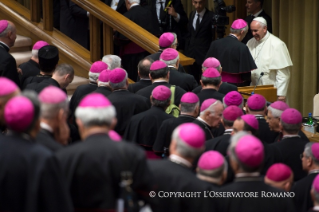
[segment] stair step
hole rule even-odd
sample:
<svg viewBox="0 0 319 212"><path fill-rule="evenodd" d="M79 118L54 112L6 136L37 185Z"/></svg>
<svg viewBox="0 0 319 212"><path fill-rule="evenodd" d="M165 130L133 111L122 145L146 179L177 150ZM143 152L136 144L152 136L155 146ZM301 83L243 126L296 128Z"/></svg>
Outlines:
<svg viewBox="0 0 319 212"><path fill-rule="evenodd" d="M19 35L18 34L14 45L14 46L10 48L10 53L17 52L31 51L32 49L32 42L31 38Z"/></svg>
<svg viewBox="0 0 319 212"><path fill-rule="evenodd" d="M28 51L24 52L15 52L10 54L15 58L17 65L18 66L23 63L29 61L32 55L32 52L31 51Z"/></svg>
<svg viewBox="0 0 319 212"><path fill-rule="evenodd" d="M67 89L67 94L69 95L73 95L73 94L77 87L84 84L88 84L89 83L89 79L77 76L76 77L75 75L73 80L66 89Z"/></svg>

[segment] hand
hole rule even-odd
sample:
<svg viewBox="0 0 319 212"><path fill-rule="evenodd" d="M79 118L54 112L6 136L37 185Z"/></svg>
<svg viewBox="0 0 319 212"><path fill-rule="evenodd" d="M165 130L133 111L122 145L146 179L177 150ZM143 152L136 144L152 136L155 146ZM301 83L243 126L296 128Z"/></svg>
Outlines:
<svg viewBox="0 0 319 212"><path fill-rule="evenodd" d="M23 73L21 69L19 68L17 68L17 70L18 74L23 75Z"/></svg>
<svg viewBox="0 0 319 212"><path fill-rule="evenodd" d="M278 96L278 99L276 100L286 102L286 97L284 96Z"/></svg>
<svg viewBox="0 0 319 212"><path fill-rule="evenodd" d="M175 19L177 16L177 14L172 4L171 6L164 8L167 9L169 15L173 16Z"/></svg>

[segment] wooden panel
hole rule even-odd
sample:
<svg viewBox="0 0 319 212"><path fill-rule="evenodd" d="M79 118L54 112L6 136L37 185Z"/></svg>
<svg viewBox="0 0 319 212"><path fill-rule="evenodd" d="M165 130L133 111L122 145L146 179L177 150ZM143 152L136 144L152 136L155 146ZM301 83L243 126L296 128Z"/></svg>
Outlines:
<svg viewBox="0 0 319 212"><path fill-rule="evenodd" d="M236 12L235 16L238 18L244 19L247 15L246 3L247 0L235 0L236 11L235 14Z"/></svg>
<svg viewBox="0 0 319 212"><path fill-rule="evenodd" d="M159 47L158 46L158 38L153 35L119 13L115 11L104 3L99 0L71 0L75 3L106 24L112 28L115 29L124 35L129 39L140 46L144 49L150 53L154 53L158 51ZM192 58L187 57L181 53L179 53L180 57L180 61L183 66L185 66L193 64L195 60Z"/></svg>
<svg viewBox="0 0 319 212"><path fill-rule="evenodd" d="M113 49L113 29L109 26L107 24L103 23L103 42L104 48L103 46L104 54L104 55L111 54L113 54L114 50Z"/></svg>
<svg viewBox="0 0 319 212"><path fill-rule="evenodd" d="M43 2L43 21L44 29L50 31L54 30L53 29L53 1L51 0L46 0L44 1Z"/></svg>
<svg viewBox="0 0 319 212"><path fill-rule="evenodd" d="M100 60L101 49L100 28L100 23L99 19L94 16L90 14L89 18L90 28L90 58L92 62Z"/></svg>
<svg viewBox="0 0 319 212"><path fill-rule="evenodd" d="M31 0L30 3L30 7L31 21L39 23L37 22L40 22L40 16L41 18L40 9L40 0Z"/></svg>
<svg viewBox="0 0 319 212"><path fill-rule="evenodd" d="M272 102L277 101L277 89L272 85L259 85L261 86L257 86L255 90L255 94L259 94L264 96L265 97L267 101ZM238 92L240 92L245 99L249 98L250 95L253 90L254 90L254 86L248 86L244 87L238 87Z"/></svg>
<svg viewBox="0 0 319 212"><path fill-rule="evenodd" d="M29 10L22 6L18 3L10 0L1 0L0 5L0 19L8 19L12 21L16 26L17 30L17 34L23 35L31 38L33 43L39 40L44 40L52 45L56 46L59 50L59 56L60 58L59 63L67 63L73 66L76 75L88 78L88 72L91 66L90 59L90 55L89 51L84 48L77 43L72 40L59 31L55 29L52 31L45 31L42 23L33 23L29 22L31 18L24 18L29 14Z"/></svg>

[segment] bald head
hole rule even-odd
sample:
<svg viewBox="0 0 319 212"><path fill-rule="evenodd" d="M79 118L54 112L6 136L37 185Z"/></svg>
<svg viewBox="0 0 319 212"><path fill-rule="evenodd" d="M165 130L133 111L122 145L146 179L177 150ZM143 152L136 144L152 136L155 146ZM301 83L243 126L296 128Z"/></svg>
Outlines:
<svg viewBox="0 0 319 212"><path fill-rule="evenodd" d="M258 17L253 20L250 26L250 28L254 38L258 41L259 41L263 38L264 38L267 32L267 23L265 19L261 17Z"/></svg>

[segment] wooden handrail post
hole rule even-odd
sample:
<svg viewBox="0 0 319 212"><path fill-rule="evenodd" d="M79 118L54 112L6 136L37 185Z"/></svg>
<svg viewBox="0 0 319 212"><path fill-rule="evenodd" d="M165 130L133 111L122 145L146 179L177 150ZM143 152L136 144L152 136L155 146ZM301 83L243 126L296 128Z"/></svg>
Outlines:
<svg viewBox="0 0 319 212"><path fill-rule="evenodd" d="M111 54L113 54L113 29L109 26L107 24L103 23L103 51L104 55Z"/></svg>
<svg viewBox="0 0 319 212"><path fill-rule="evenodd" d="M101 49L100 26L100 20L91 14L90 14L89 18L90 26L90 58L92 62L94 62L100 60Z"/></svg>
<svg viewBox="0 0 319 212"><path fill-rule="evenodd" d="M47 0L43 1L43 22L44 30L53 31L53 0Z"/></svg>
<svg viewBox="0 0 319 212"><path fill-rule="evenodd" d="M39 23L40 21L41 16L40 11L40 0L30 0L30 5L31 21L34 22Z"/></svg>

